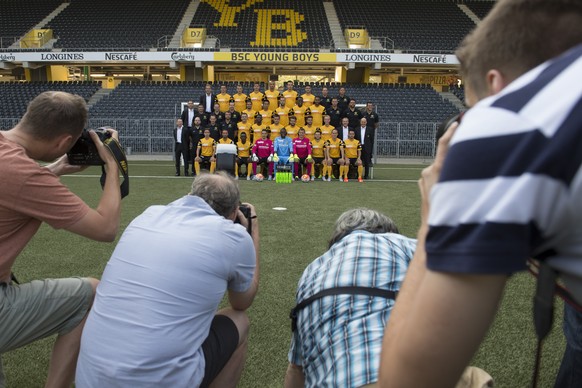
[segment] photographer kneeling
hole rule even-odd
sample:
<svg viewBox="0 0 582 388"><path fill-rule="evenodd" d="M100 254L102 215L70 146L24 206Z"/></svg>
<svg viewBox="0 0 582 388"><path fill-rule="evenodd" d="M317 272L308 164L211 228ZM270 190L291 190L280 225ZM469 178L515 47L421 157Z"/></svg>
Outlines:
<svg viewBox="0 0 582 388"><path fill-rule="evenodd" d="M96 209L92 209L60 182L59 176L79 171L84 167L70 165L66 153L80 137L87 120L87 105L82 97L62 92L45 92L33 99L21 121L11 130L0 132L0 174L2 178L0 204L0 354L54 334L59 334L53 349L46 387L69 386L73 381L81 333L87 312L91 306L98 280L89 278L50 279L17 285L11 270L16 259L44 222L57 229L64 229L97 241L111 241L115 239L119 226L121 201L118 166L116 161L94 132L89 132L107 173L100 202ZM52 161L59 157L57 161L45 167L40 166L36 161ZM0 387L5 384L0 362ZM109 130L113 138L117 139L117 131Z"/></svg>
<svg viewBox="0 0 582 388"><path fill-rule="evenodd" d="M215 174L200 174L193 182L191 193L165 206L152 206L131 222L123 234L104 272L83 334L75 384L79 388L102 386L176 387L205 386L234 387L239 380L245 361L249 323L245 310L252 304L258 288L259 266L259 230L256 211L252 205L245 205L246 217L239 209L240 194L237 182L222 171ZM231 307L216 311L226 290Z"/></svg>

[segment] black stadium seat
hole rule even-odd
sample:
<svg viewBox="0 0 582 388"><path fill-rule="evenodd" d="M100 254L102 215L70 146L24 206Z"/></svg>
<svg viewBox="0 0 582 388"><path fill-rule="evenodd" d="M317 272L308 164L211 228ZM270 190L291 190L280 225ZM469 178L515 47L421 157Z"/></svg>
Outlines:
<svg viewBox="0 0 582 388"><path fill-rule="evenodd" d="M64 48L143 49L157 47L158 39L168 35L172 36L175 32L189 3L189 0L167 0L163 2L152 0L125 0L121 2L113 0L75 0L45 26L54 30L54 35L59 37L54 47Z"/></svg>
<svg viewBox="0 0 582 388"><path fill-rule="evenodd" d="M459 9L455 1L405 0L369 0L365 2L365 6L354 8L353 0L333 0L343 30L350 26L365 26L372 37L387 37L394 41L395 49L408 50L425 50L449 52L455 50L461 40L475 25L473 21Z"/></svg>

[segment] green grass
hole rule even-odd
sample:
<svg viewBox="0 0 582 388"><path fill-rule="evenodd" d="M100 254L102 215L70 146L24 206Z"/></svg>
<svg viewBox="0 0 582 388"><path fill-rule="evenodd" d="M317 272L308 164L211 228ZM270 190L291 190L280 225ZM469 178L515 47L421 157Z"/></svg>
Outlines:
<svg viewBox="0 0 582 388"><path fill-rule="evenodd" d="M419 196L416 183L422 166L398 165L381 165L375 168L375 180L363 183L315 182L308 184L279 185L272 182L240 182L243 200L254 204L260 217L261 239L261 271L260 290L249 312L251 323L248 357L240 387L281 387L286 366L290 334L289 310L294 304L294 295L298 279L306 265L326 250L326 243L335 220L344 210L357 206L371 207L386 213L394 219L403 234L415 237L419 223ZM484 369L493 376L498 387L529 387L535 349L535 339L531 309L534 278L527 274L520 274L511 279L494 325L472 363ZM63 231L57 231L44 225L18 259L14 269L21 281L50 277L83 276L99 277L115 245L93 242ZM171 162L134 162L130 164L131 194L123 200L122 229L149 205L167 203L187 193L192 179L172 177L174 170ZM52 341L53 337L3 355L4 365L9 387L41 387L44 383ZM540 387L552 386L564 347L561 325L561 303L557 305L554 329L544 344ZM95 167L80 176L64 177L63 181L92 206L98 202L100 195L98 179L90 175L97 175L101 172ZM283 212L272 210L276 206L288 208Z"/></svg>

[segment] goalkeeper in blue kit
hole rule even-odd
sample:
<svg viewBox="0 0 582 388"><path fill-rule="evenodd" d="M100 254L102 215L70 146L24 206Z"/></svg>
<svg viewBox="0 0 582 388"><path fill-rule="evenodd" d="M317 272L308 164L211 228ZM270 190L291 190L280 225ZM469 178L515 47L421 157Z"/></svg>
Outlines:
<svg viewBox="0 0 582 388"><path fill-rule="evenodd" d="M279 137L275 138L274 143L274 153L273 157L275 177L277 172L277 166L289 164L291 168L290 171L293 171L294 154L293 156L292 152L293 146L292 139L288 137L285 128L281 128Z"/></svg>

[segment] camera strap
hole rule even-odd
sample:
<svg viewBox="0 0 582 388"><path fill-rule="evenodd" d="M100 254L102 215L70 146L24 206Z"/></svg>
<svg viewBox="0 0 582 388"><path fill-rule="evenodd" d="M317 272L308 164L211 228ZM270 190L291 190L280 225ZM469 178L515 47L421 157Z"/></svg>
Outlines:
<svg viewBox="0 0 582 388"><path fill-rule="evenodd" d="M291 327L293 332L297 329L297 318L298 312L316 300L328 295L366 295L372 297L381 297L395 300L398 292L379 288L355 286L345 286L343 287L336 287L325 289L300 302L290 311Z"/></svg>
<svg viewBox="0 0 582 388"><path fill-rule="evenodd" d="M537 278L536 287L536 292L534 298L534 325L537 337L537 344L532 381L532 388L537 387L541 365L541 354L543 341L552 328L554 313L554 296L557 295L578 312L582 312L582 306L578 303L567 289L558 281L559 273L554 269L545 261L539 261L531 259L527 262L529 272Z"/></svg>
<svg viewBox="0 0 582 388"><path fill-rule="evenodd" d="M120 144L117 140L111 137L103 141L103 143L108 150L110 151L117 163L120 171L123 176L123 181L120 186L121 198L126 197L129 193L129 182L128 167L127 158ZM104 166L102 166L102 173L100 181L102 188L104 187L106 179L106 172Z"/></svg>

